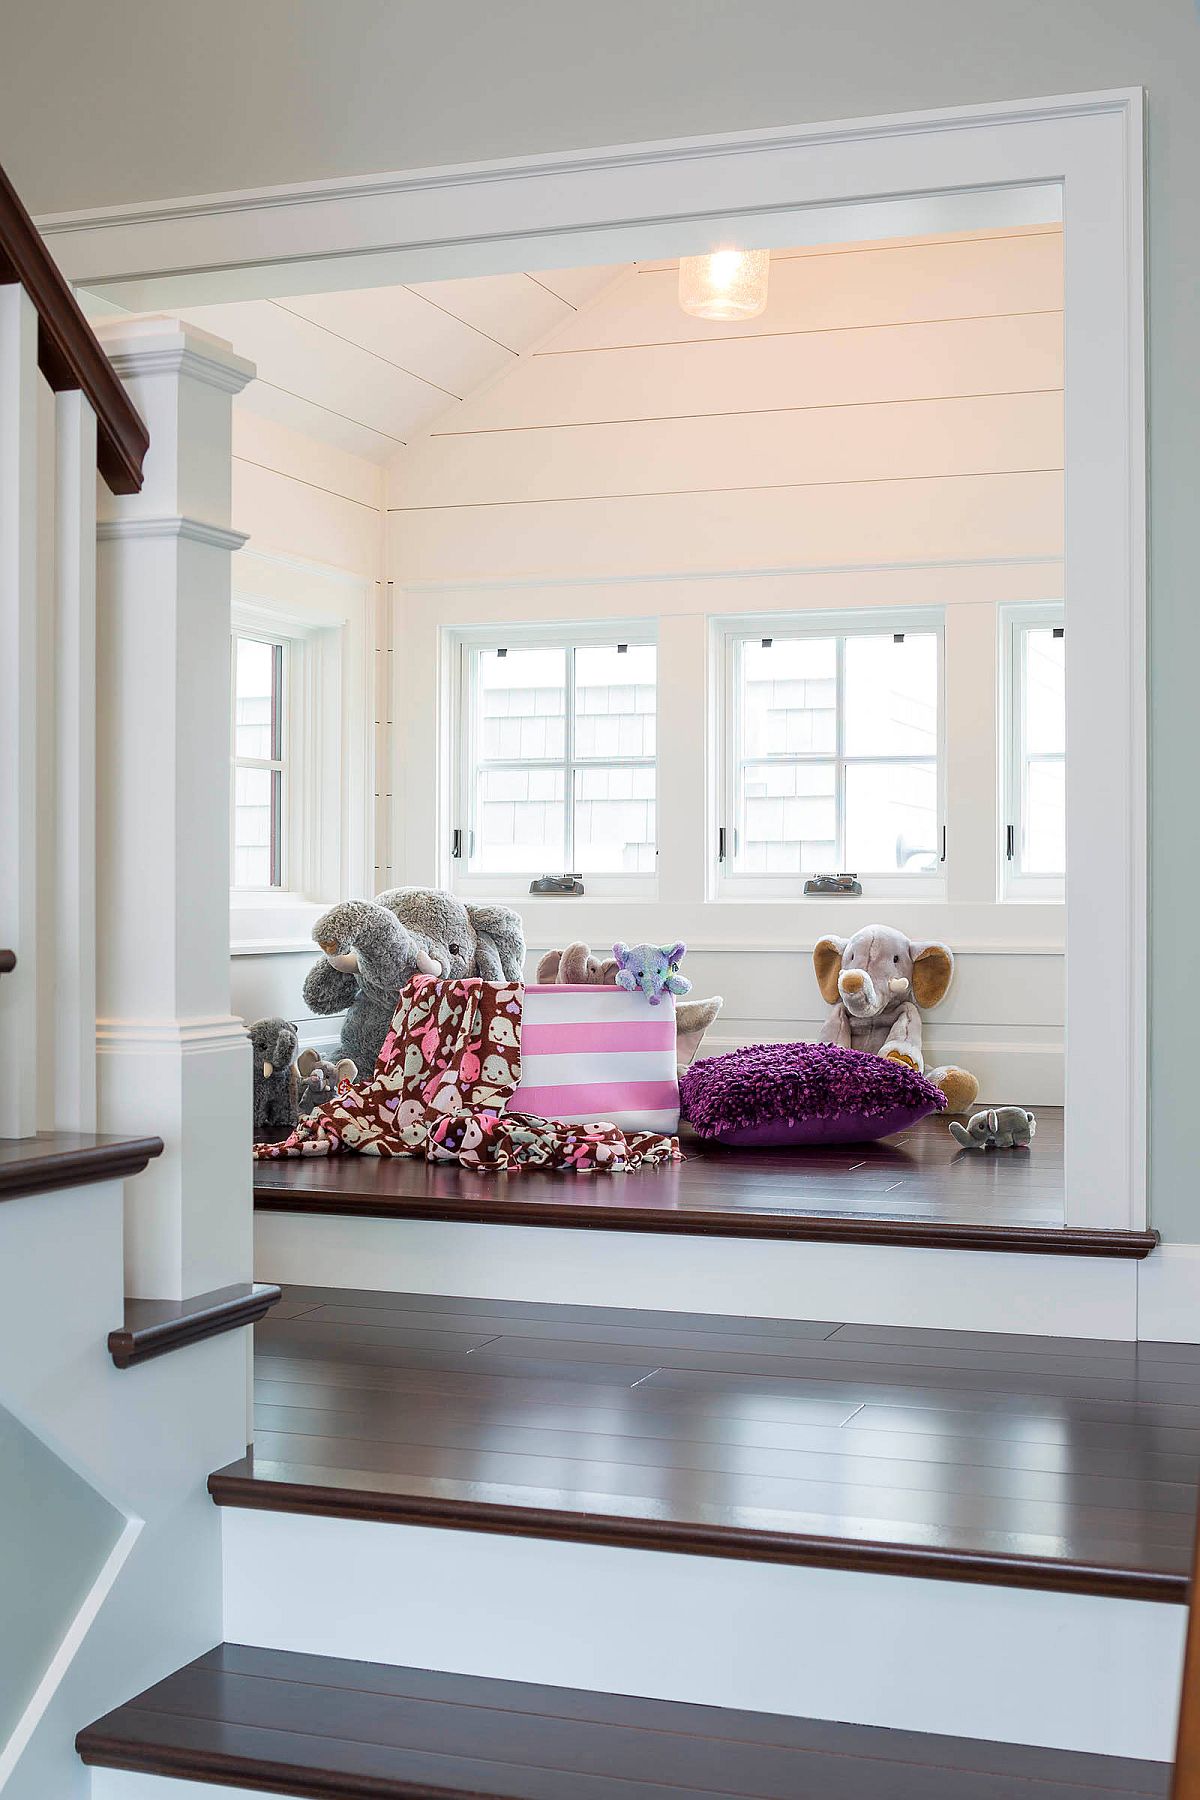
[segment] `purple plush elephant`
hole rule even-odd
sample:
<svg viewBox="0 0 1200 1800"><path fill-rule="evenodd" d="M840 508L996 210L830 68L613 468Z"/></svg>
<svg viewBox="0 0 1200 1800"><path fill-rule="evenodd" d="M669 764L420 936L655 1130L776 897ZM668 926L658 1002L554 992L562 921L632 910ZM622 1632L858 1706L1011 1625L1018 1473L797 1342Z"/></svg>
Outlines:
<svg viewBox="0 0 1200 1800"><path fill-rule="evenodd" d="M613 953L617 962L616 985L628 991L642 991L647 995L651 1005L659 1005L664 992L674 995L686 995L691 989L691 980L678 974L679 963L686 952L686 945L681 942L669 947L644 944L631 947L619 942L613 945Z"/></svg>

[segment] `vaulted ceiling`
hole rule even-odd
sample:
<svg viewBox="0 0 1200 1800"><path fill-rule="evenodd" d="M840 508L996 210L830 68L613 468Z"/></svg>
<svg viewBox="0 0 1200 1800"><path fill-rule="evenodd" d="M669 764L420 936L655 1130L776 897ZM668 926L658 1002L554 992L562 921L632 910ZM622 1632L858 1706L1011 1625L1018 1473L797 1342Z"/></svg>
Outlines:
<svg viewBox="0 0 1200 1800"><path fill-rule="evenodd" d="M616 266L523 273L183 308L178 315L227 340L257 366L258 375L238 404L301 432L378 463L387 463L436 419L504 373L526 351L550 337L625 271Z"/></svg>

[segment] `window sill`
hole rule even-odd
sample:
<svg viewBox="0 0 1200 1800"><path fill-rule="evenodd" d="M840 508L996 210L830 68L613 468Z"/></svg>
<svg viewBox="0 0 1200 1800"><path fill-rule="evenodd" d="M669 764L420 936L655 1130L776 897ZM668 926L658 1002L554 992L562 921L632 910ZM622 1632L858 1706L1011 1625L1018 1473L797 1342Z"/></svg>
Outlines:
<svg viewBox="0 0 1200 1800"><path fill-rule="evenodd" d="M232 958L292 954L317 955L317 948L310 937L302 939L285 938L241 939L231 941L230 954Z"/></svg>
<svg viewBox="0 0 1200 1800"><path fill-rule="evenodd" d="M230 952L232 956L298 953L317 954L310 932L316 921L332 902L307 898L293 892L250 893L234 891L231 895L230 916Z"/></svg>

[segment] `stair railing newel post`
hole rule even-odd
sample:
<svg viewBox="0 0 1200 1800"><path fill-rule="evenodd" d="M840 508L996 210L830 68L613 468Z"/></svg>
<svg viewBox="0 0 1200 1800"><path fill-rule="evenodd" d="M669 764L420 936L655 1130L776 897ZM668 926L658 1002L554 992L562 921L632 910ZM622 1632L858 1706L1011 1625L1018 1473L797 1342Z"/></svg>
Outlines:
<svg viewBox="0 0 1200 1800"><path fill-rule="evenodd" d="M255 371L220 340L171 319L103 322L97 333L150 431L142 492L120 497L101 491L98 527L97 910L97 1051L100 1130L123 1133L153 1125L167 1150L126 1195L126 1293L133 1297L182 1299L252 1278L249 1050L243 1027L230 1013L228 910L230 605L231 557L245 537L231 527L231 406Z"/></svg>

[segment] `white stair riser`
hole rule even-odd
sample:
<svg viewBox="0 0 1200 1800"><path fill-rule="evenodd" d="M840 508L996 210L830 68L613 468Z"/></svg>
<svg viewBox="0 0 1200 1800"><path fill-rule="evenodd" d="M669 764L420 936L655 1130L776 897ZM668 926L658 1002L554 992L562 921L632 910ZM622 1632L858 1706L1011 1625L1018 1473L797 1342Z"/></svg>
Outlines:
<svg viewBox="0 0 1200 1800"><path fill-rule="evenodd" d="M785 1318L1133 1340L1137 1335L1138 1278L1146 1264L1122 1259L565 1229L420 1220L261 1212L256 1215L256 1279L293 1284Z"/></svg>
<svg viewBox="0 0 1200 1800"><path fill-rule="evenodd" d="M226 1507L223 1514L226 1640L260 1646L659 1698L1164 1761L1171 1758L1186 1620L1182 1606L817 1569Z"/></svg>

